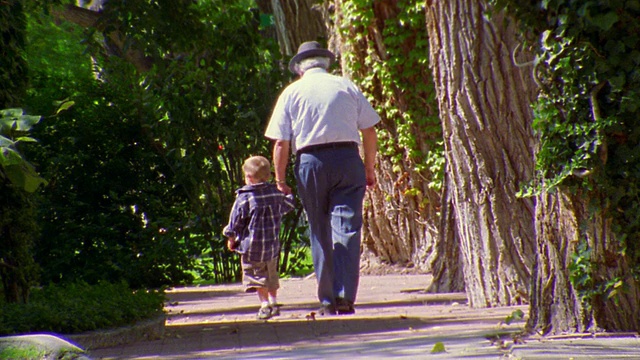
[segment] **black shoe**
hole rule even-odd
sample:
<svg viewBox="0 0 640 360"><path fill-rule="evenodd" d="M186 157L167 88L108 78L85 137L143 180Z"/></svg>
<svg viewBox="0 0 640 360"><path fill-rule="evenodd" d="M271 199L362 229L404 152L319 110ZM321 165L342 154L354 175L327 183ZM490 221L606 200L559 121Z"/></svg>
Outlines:
<svg viewBox="0 0 640 360"><path fill-rule="evenodd" d="M337 314L342 315L347 315L354 314L355 310L353 302L342 298L336 298L336 306Z"/></svg>
<svg viewBox="0 0 640 360"><path fill-rule="evenodd" d="M324 302L318 310L316 314L324 316L327 315L334 315L336 314L336 310L334 305L332 304L324 304Z"/></svg>

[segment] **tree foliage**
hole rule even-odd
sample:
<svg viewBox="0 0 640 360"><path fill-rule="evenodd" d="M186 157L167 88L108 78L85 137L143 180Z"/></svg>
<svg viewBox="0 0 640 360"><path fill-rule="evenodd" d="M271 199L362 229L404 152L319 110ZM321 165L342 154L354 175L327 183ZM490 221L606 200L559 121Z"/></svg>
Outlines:
<svg viewBox="0 0 640 360"><path fill-rule="evenodd" d="M0 111L0 180L9 182L20 191L25 191L32 194L38 187L46 182L43 178L39 176L34 167L24 156L18 148L20 143L31 142L37 141L28 135L33 125L40 121L40 116L25 115L22 109L6 109Z"/></svg>
<svg viewBox="0 0 640 360"><path fill-rule="evenodd" d="M530 42L538 53L533 71L542 92L534 106L536 119L533 124L540 141L537 156L537 175L535 181L522 194L537 196L537 215L538 257L533 292L535 297L529 317L528 326L544 333L606 329L610 331L637 331L640 326L638 321L640 292L640 253L638 245L638 156L638 70L640 64L638 34L640 5L639 1L531 1L525 3L499 0L494 2L517 15L527 32L534 35Z"/></svg>
<svg viewBox="0 0 640 360"><path fill-rule="evenodd" d="M636 281L640 280L640 222L640 203L637 199L640 178L638 148L640 144L640 125L638 117L640 94L640 44L639 29L640 1L545 1L532 6L514 2L501 1L520 16L524 24L541 35L535 69L542 92L534 108L536 115L534 127L540 137L541 144L537 156L538 182L530 191L559 187L585 193L593 211L601 211L614 222L614 230L620 243L621 255L629 257L633 269L631 275ZM601 283L592 283L589 287L590 296L598 293L612 295L619 289L614 285L621 279L604 279ZM574 270L583 269L588 258L577 254ZM574 272L574 284L583 289L583 277ZM583 254L588 254L587 244L582 244Z"/></svg>
<svg viewBox="0 0 640 360"><path fill-rule="evenodd" d="M1 41L0 52L0 109L14 107L18 107L26 91L27 79L27 65L22 52L25 45L26 18L24 12L24 0L10 0L4 2L0 8L0 37Z"/></svg>
<svg viewBox="0 0 640 360"><path fill-rule="evenodd" d="M234 197L234 190L242 184L241 165L247 155L270 152L262 132L271 107L283 79L277 50L270 39L262 37L258 14L247 6L249 2L223 1L112 1L105 2L100 12L82 13L94 20L85 28L44 15L31 17L29 54L32 82L27 103L30 111L49 115L37 126L35 135L44 145L31 153L49 184L43 191L41 210L43 236L37 248L37 258L43 269L44 282L81 280L94 283L102 279L113 281L124 279L134 287L148 287L189 282L202 254L208 253L212 269L200 269L201 273L218 281L238 279L238 263L233 254L226 252L220 235ZM149 67L143 71L122 54L123 50L141 52ZM295 244L301 236L300 232L289 231ZM52 12L59 15L68 6ZM65 110L56 112L61 104Z"/></svg>
<svg viewBox="0 0 640 360"><path fill-rule="evenodd" d="M368 192L365 207L365 220L363 238L365 249L384 261L401 265L411 264L426 270L431 270L434 251L433 246L437 239L440 216L440 197L444 165L442 131L437 113L435 94L431 72L428 66L428 39L424 28L425 16L424 1L381 1L375 2L365 1L342 1L336 9L335 22L335 35L340 37L342 44L342 71L353 79L367 95L383 119L377 127L379 136L378 179L377 191ZM393 242L387 241L391 236L400 240Z"/></svg>
<svg viewBox="0 0 640 360"><path fill-rule="evenodd" d="M19 144L34 141L28 135L29 128L40 118L25 115L17 108L23 99L27 85L27 68L23 50L25 45L26 31L26 18L22 0L11 0L3 3L0 9L0 109L11 108L0 112L0 240L0 277L5 298L8 302L26 302L29 296L30 288L37 279L37 267L31 254L35 239L39 235L35 217L35 206L32 194L42 181L19 148Z"/></svg>
<svg viewBox="0 0 640 360"><path fill-rule="evenodd" d="M6 109L0 111L0 215L0 236L3 240L0 244L0 277L5 299L10 302L27 302L30 294L30 287L35 284L38 277L38 268L32 256L35 241L39 231L36 214L36 199L33 194L38 188L46 182L36 171L32 163L28 161L19 149L20 143L32 143L36 140L28 136L32 126L40 120L40 116L25 115L22 109Z"/></svg>

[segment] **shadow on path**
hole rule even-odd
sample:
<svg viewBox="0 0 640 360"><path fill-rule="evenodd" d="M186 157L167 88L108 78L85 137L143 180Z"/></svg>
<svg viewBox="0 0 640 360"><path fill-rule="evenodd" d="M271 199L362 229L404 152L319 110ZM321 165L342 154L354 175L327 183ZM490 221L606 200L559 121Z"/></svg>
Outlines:
<svg viewBox="0 0 640 360"><path fill-rule="evenodd" d="M495 334L497 330L477 330L476 324L497 323L502 319L496 316L479 319L444 317L437 319L398 316L381 318L358 318L345 316L323 317L318 320L272 320L264 322L248 321L223 324L216 323L212 324L183 325L167 327L166 337L162 340L148 342L144 347L136 346L124 351L122 357L113 357L112 359L160 358L183 359L199 359L205 353L230 354L252 350L252 352L263 350L273 358L273 350L289 352L295 348L306 348L322 358L334 357L330 353L336 350L325 349L326 354L320 355L322 345L330 345L334 348L347 346L358 353L363 353L377 340L381 346L392 341L401 347L419 345L431 348L438 341L443 341L450 346L456 341L467 341L466 337L486 338ZM444 325L449 326L458 324L460 328L458 334L439 333L438 329ZM486 346L491 346L490 341L486 340ZM244 354L241 358L250 358ZM389 347L388 351L395 351Z"/></svg>
<svg viewBox="0 0 640 360"><path fill-rule="evenodd" d="M454 354L475 353L487 353L494 357L503 353L490 339L498 334L519 331L523 323L506 326L503 321L516 307L494 308L480 311L468 308L464 294L428 294L410 289L420 288L425 282L423 277L397 276L393 277L365 277L361 284L355 315L339 316L309 316L318 306L312 301L315 291L315 280L288 280L280 293L281 315L267 321L259 321L254 318L259 306L254 294L245 294L240 286L230 285L176 289L169 294L167 325L163 339L125 345L118 348L89 350L92 359L219 359L297 359L354 358L360 356L416 358L416 354L427 355L436 342L444 342L448 349L458 347Z"/></svg>

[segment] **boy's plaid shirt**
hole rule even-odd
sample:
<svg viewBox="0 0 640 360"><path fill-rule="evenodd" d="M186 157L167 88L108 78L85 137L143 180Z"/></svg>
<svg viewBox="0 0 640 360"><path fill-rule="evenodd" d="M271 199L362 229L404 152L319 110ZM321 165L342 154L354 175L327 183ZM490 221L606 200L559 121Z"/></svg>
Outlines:
<svg viewBox="0 0 640 360"><path fill-rule="evenodd" d="M265 262L278 256L280 249L279 234L282 217L295 207L293 195L286 195L279 191L275 185L266 182L257 184L244 186L236 191L236 197L228 223L223 230L223 234L228 237L235 237L239 244L236 251L244 255L246 260L257 262Z"/></svg>

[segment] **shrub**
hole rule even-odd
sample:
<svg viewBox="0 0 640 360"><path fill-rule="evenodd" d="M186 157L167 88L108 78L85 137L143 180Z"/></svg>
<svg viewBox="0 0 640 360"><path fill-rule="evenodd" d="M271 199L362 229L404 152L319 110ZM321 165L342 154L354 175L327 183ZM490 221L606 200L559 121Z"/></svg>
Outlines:
<svg viewBox="0 0 640 360"><path fill-rule="evenodd" d="M126 283L101 283L97 285L89 285L82 282L63 285L52 285L32 291L30 301L26 304L0 303L0 335L6 335L36 332L51 332L65 334L71 334L132 324L137 321L150 318L163 313L163 308L165 297L163 291L149 291L143 290L133 291Z"/></svg>

